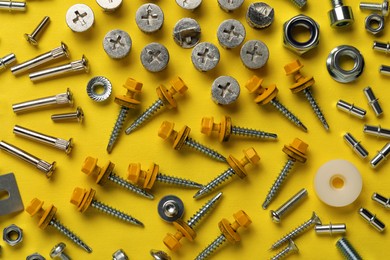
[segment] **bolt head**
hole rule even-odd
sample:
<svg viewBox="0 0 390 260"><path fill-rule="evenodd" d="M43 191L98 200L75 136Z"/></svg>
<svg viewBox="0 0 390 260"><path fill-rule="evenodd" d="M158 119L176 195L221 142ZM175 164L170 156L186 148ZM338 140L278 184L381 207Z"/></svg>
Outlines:
<svg viewBox="0 0 390 260"><path fill-rule="evenodd" d="M273 222L278 223L280 223L280 219L281 220L279 215L273 210L270 211L270 212Z"/></svg>
<svg viewBox="0 0 390 260"><path fill-rule="evenodd" d="M76 187L73 192L71 197L70 202L76 206L79 207L82 202L86 192L83 188Z"/></svg>
<svg viewBox="0 0 390 260"><path fill-rule="evenodd" d="M250 148L246 150L244 150L245 157L246 157L251 164L256 164L260 161L260 157L257 153L254 148L250 147L252 148Z"/></svg>
<svg viewBox="0 0 390 260"><path fill-rule="evenodd" d="M174 251L178 250L181 246L181 244L179 240L173 235L171 234L166 234L168 235L164 238L163 242L170 250Z"/></svg>
<svg viewBox="0 0 390 260"><path fill-rule="evenodd" d="M314 223L316 225L322 225L322 223L320 219L317 214L313 211L311 219L313 224Z"/></svg>
<svg viewBox="0 0 390 260"><path fill-rule="evenodd" d="M81 59L82 66L84 67L84 71L87 73L88 73L90 69L89 65L89 61L84 54Z"/></svg>
<svg viewBox="0 0 390 260"><path fill-rule="evenodd" d="M303 66L300 61L300 60L297 59L292 62L284 66L284 67L286 74L286 75L290 75L294 73L299 71Z"/></svg>
<svg viewBox="0 0 390 260"><path fill-rule="evenodd" d="M81 123L83 121L84 117L84 113L81 107L77 107L76 109L76 113L77 121Z"/></svg>
<svg viewBox="0 0 390 260"><path fill-rule="evenodd" d="M238 222L241 227L243 227L247 228L252 222L248 215L242 210L239 211L233 214L234 219Z"/></svg>
<svg viewBox="0 0 390 260"><path fill-rule="evenodd" d="M53 258L61 256L66 247L66 244L62 242L60 242L60 243L54 246L50 252L50 257Z"/></svg>
<svg viewBox="0 0 390 260"><path fill-rule="evenodd" d="M188 88L184 82L180 77L176 77L170 81L170 84L173 88L177 92L182 95L183 94L186 92Z"/></svg>
<svg viewBox="0 0 390 260"><path fill-rule="evenodd" d="M204 117L202 118L201 127L201 133L205 134L209 136L212 132L212 130L214 122L214 118L212 117Z"/></svg>
<svg viewBox="0 0 390 260"><path fill-rule="evenodd" d="M132 78L128 78L124 84L123 87L130 91L135 92L141 92L143 85L143 83L139 82Z"/></svg>
<svg viewBox="0 0 390 260"><path fill-rule="evenodd" d="M249 79L245 86L251 94L262 88L261 83L262 85L263 79L256 76L254 76L250 79Z"/></svg>
<svg viewBox="0 0 390 260"><path fill-rule="evenodd" d="M303 154L306 154L308 146L308 144L297 138L295 138L290 146L294 149L298 151Z"/></svg>
<svg viewBox="0 0 390 260"><path fill-rule="evenodd" d="M31 44L35 46L39 44L38 43L31 35L26 33L27 34L24 34L25 39Z"/></svg>
<svg viewBox="0 0 390 260"><path fill-rule="evenodd" d="M83 165L81 171L88 175L90 175L94 173L97 169L97 163L98 159L96 158L91 157L87 157L85 160Z"/></svg>
<svg viewBox="0 0 390 260"><path fill-rule="evenodd" d="M174 124L173 122L165 121L161 124L159 131L158 132L158 136L165 140L169 138L170 137L172 132L174 129Z"/></svg>
<svg viewBox="0 0 390 260"><path fill-rule="evenodd" d="M26 212L33 216L39 212L42 208L43 204L43 201L41 201L37 198L34 198L26 208Z"/></svg>
<svg viewBox="0 0 390 260"><path fill-rule="evenodd" d="M128 175L127 179L131 182L133 183L137 183L138 182L141 170L141 165L138 163L130 163L128 167Z"/></svg>

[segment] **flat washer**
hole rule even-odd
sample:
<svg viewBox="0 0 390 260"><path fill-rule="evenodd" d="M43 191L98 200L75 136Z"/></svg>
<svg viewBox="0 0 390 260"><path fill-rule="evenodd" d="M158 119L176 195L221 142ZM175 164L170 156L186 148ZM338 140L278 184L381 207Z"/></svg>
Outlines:
<svg viewBox="0 0 390 260"><path fill-rule="evenodd" d="M102 102L108 99L110 96L112 92L112 85L110 81L106 78L102 76L98 76L93 78L88 82L86 90L89 97L94 101L98 102ZM103 87L103 91L101 93L97 91L97 90L102 87Z"/></svg>
<svg viewBox="0 0 390 260"><path fill-rule="evenodd" d="M160 217L165 221L169 222L173 222L179 219L183 216L184 212L184 205L182 201L179 197L172 195L168 195L164 197L163 197L158 204L158 212Z"/></svg>

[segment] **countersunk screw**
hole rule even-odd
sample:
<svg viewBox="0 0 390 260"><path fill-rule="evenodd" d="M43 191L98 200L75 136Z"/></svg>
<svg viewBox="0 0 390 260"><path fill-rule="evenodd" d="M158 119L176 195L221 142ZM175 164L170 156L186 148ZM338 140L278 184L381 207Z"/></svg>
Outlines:
<svg viewBox="0 0 390 260"><path fill-rule="evenodd" d="M291 0L291 2L293 2L298 8L302 8L307 4L307 0Z"/></svg>
<svg viewBox="0 0 390 260"><path fill-rule="evenodd" d="M126 181L117 175L113 172L115 164L109 161L102 167L98 166L97 163L98 159L91 157L87 157L84 162L81 171L90 176L95 175L96 183L100 185L104 185L108 180L124 188L137 194L150 199L154 199L154 196L146 191Z"/></svg>
<svg viewBox="0 0 390 260"><path fill-rule="evenodd" d="M358 253L356 250L345 237L340 239L336 242L336 246L340 251L346 259L357 260L362 260L362 258Z"/></svg>
<svg viewBox="0 0 390 260"><path fill-rule="evenodd" d="M313 110L322 124L325 129L329 131L329 126L319 106L313 96L310 88L314 85L315 81L313 77L304 77L300 71L303 67L303 66L299 60L296 60L284 66L285 71L287 75L293 75L294 79L296 83L291 86L290 90L295 94L301 91L304 93L306 98L309 102Z"/></svg>
<svg viewBox="0 0 390 260"><path fill-rule="evenodd" d="M0 71L4 70L10 65L16 61L16 57L14 53L11 53L1 58L0 59Z"/></svg>
<svg viewBox="0 0 390 260"><path fill-rule="evenodd" d="M387 198L377 193L373 193L372 198L372 200L376 201L378 203L387 209L390 209L390 198Z"/></svg>
<svg viewBox="0 0 390 260"><path fill-rule="evenodd" d="M220 123L214 123L214 117L203 117L201 123L201 132L209 136L214 132L218 133L218 138L220 142L225 142L229 140L231 135L236 135L260 139L277 139L277 134L265 132L263 131L236 126L232 125L231 117L227 116L223 116Z"/></svg>
<svg viewBox="0 0 390 260"><path fill-rule="evenodd" d="M271 246L272 251L273 250L280 247L282 245L286 243L290 240L298 236L309 228L309 227L322 224L320 218L315 214L317 213L313 212L312 217L301 225L295 229L293 230L282 238L280 239Z"/></svg>
<svg viewBox="0 0 390 260"><path fill-rule="evenodd" d="M66 244L62 242L60 242L51 249L50 253L50 257L53 259L70 260L71 258L64 252L66 247Z"/></svg>
<svg viewBox="0 0 390 260"><path fill-rule="evenodd" d="M182 95L186 92L188 88L181 78L177 77L169 82L172 88L168 89L163 85L161 85L156 88L157 96L158 94L158 99L131 124L126 130L126 134L129 134L135 130L143 124L153 116L161 107L166 106L170 109L172 108L176 108L177 104L174 98L174 94L178 93Z"/></svg>
<svg viewBox="0 0 390 260"><path fill-rule="evenodd" d="M169 140L173 142L173 148L176 150L182 150L183 146L187 146L196 150L208 156L213 159L224 162L226 162L226 158L219 153L201 144L189 137L191 129L185 125L179 132L174 129L174 123L167 121L163 121L158 132L158 136L165 140Z"/></svg>
<svg viewBox="0 0 390 260"><path fill-rule="evenodd" d="M369 153L368 152L360 143L360 142L355 139L350 133L346 133L343 137L345 141L352 150L363 159L367 157Z"/></svg>
<svg viewBox="0 0 390 260"><path fill-rule="evenodd" d="M285 145L282 151L287 154L289 158L271 188L267 195L265 200L262 205L262 209L266 209L278 192L288 175L288 174L295 163L297 161L301 163L305 163L307 158L306 155L308 144L297 138L296 137L290 145Z"/></svg>
<svg viewBox="0 0 390 260"><path fill-rule="evenodd" d="M32 216L38 215L39 219L38 225L41 229L45 229L49 225L55 228L61 233L66 236L72 241L79 246L89 253L93 250L86 244L76 235L56 219L55 217L57 209L54 205L50 205L45 211L42 207L44 202L39 200L38 198L34 198L26 208L26 212L28 212Z"/></svg>
<svg viewBox="0 0 390 260"><path fill-rule="evenodd" d="M70 202L76 206L79 212L84 213L90 206L104 213L117 218L128 223L130 223L144 227L142 222L131 216L101 202L95 199L96 191L91 188L88 190L82 188L76 187L73 192L71 197Z"/></svg>
<svg viewBox="0 0 390 260"><path fill-rule="evenodd" d="M128 167L128 175L127 179L132 183L140 186L145 189L151 189L154 185L156 181L159 182L169 184L176 185L188 188L202 188L202 185L193 181L173 176L166 175L159 172L159 165L152 163L150 167L146 171L141 169L141 165L138 163L130 163Z"/></svg>
<svg viewBox="0 0 390 260"><path fill-rule="evenodd" d="M360 208L359 210L359 214L363 219L377 230L377 231L382 232L385 230L385 224L376 217L376 215L375 215L366 209L364 208Z"/></svg>
<svg viewBox="0 0 390 260"><path fill-rule="evenodd" d="M381 12L383 16L388 16L390 8L388 0L383 0L383 2L381 3L365 2L361 2L359 5L360 9L365 10L377 11Z"/></svg>
<svg viewBox="0 0 390 260"><path fill-rule="evenodd" d="M7 1L0 1L0 10L5 9L3 10L15 11L26 11L26 6L28 5L24 2L19 2L11 0Z"/></svg>
<svg viewBox="0 0 390 260"><path fill-rule="evenodd" d="M63 122L74 121L80 123L82 123L84 118L84 113L81 107L77 107L75 112L67 113L53 114L51 117L52 121L57 122Z"/></svg>
<svg viewBox="0 0 390 260"><path fill-rule="evenodd" d="M277 254L273 257L272 256L271 260L279 260L284 258L291 254L298 253L299 251L298 247L296 245L293 241L294 240L289 240L289 243L287 247L282 250Z"/></svg>
<svg viewBox="0 0 390 260"><path fill-rule="evenodd" d="M130 108L135 109L140 103L140 101L136 99L136 95L141 92L143 84L129 77L123 87L127 89L127 93L124 95L117 95L113 101L122 107L121 108L110 137L109 142L106 149L108 153L111 153L115 143L117 140L125 122Z"/></svg>
<svg viewBox="0 0 390 260"><path fill-rule="evenodd" d="M232 215L235 220L232 224L225 218L221 220L218 224L221 234L196 257L195 260L201 260L206 259L213 254L213 252L227 240L228 241L233 244L241 240L239 233L237 232L240 227L247 228L252 222L248 215L242 210L241 210Z"/></svg>
<svg viewBox="0 0 390 260"><path fill-rule="evenodd" d="M34 45L38 45L38 39L44 30L48 25L50 21L50 18L47 16L45 16L39 24L34 30L31 34L27 34L27 33L24 35L26 39L30 44Z"/></svg>
<svg viewBox="0 0 390 260"><path fill-rule="evenodd" d="M179 219L173 222L172 222L177 231L174 235L169 233L166 236L163 240L163 242L170 250L175 251L182 247L180 242L181 238L185 237L192 242L196 237L196 231L194 230L197 224L208 214L215 208L216 203L221 199L222 193L218 193L218 194L201 207L187 222L182 221L184 220Z"/></svg>
<svg viewBox="0 0 390 260"><path fill-rule="evenodd" d="M193 198L197 199L202 197L211 192L224 182L226 180L230 178L236 174L242 179L246 177L247 173L244 167L249 164L255 165L261 160L254 148L250 148L243 151L244 156L240 161L231 155L228 157L227 162L230 167L224 172L211 181L196 193Z"/></svg>
<svg viewBox="0 0 390 260"><path fill-rule="evenodd" d="M276 210L275 211L271 210L270 212L273 222L278 223L280 223L281 220L284 215L298 205L298 203L302 201L305 198L307 198L308 194L307 190L303 188L291 198L282 205Z"/></svg>
<svg viewBox="0 0 390 260"><path fill-rule="evenodd" d="M256 76L254 76L247 82L246 87L250 93L256 93L257 95L254 101L258 104L263 105L270 103L289 120L292 122L304 131L307 132L307 128L297 117L278 101L276 97L278 92L278 90L275 84L273 84L267 87L262 87L263 79Z"/></svg>

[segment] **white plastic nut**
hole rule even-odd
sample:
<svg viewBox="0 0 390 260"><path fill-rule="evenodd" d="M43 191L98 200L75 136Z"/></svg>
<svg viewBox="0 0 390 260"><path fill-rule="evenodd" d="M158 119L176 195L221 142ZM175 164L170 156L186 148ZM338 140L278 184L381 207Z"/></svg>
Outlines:
<svg viewBox="0 0 390 260"><path fill-rule="evenodd" d="M328 162L321 166L317 172L314 181L314 190L321 201L328 205L335 207L344 207L354 202L360 194L362 189L362 178L359 171L357 169L353 164L345 160L337 159Z"/></svg>

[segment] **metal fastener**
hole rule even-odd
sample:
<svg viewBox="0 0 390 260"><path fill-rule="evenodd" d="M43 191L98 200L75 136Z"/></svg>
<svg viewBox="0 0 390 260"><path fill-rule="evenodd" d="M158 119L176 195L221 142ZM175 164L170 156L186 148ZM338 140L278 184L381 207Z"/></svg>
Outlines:
<svg viewBox="0 0 390 260"><path fill-rule="evenodd" d="M27 4L25 3L27 2L21 2L10 0L8 1L0 1L0 10L9 10L10 12L13 11L26 11Z"/></svg>
<svg viewBox="0 0 390 260"><path fill-rule="evenodd" d="M94 101L98 102L102 102L108 99L111 95L112 89L112 85L110 81L106 77L100 76L96 76L98 77L93 77L88 83L86 89L87 95Z"/></svg>
<svg viewBox="0 0 390 260"><path fill-rule="evenodd" d="M23 238L23 231L21 228L14 224L11 224L11 225L4 228L3 231L3 239L7 244L11 246L15 246L22 242Z"/></svg>
<svg viewBox="0 0 390 260"><path fill-rule="evenodd" d="M176 3L182 8L187 10L192 11L199 7L201 5L202 1L203 0L176 0Z"/></svg>
<svg viewBox="0 0 390 260"><path fill-rule="evenodd" d="M112 258L113 256L112 260L127 260L129 259L125 252L124 253L123 249L119 249L113 253Z"/></svg>
<svg viewBox="0 0 390 260"><path fill-rule="evenodd" d="M193 48L191 56L191 59L194 66L197 70L204 72L211 70L216 67L220 60L220 53L217 47L213 44L209 42L203 42L198 44Z"/></svg>
<svg viewBox="0 0 390 260"><path fill-rule="evenodd" d="M115 59L122 59L126 57L130 53L132 46L132 40L129 34L122 30L117 29L109 31L104 37L103 42L103 48L106 53L110 58Z"/></svg>
<svg viewBox="0 0 390 260"><path fill-rule="evenodd" d="M250 40L245 43L241 48L240 52L240 56L241 60L246 67L250 69L259 69L263 67L267 62L269 58L269 51L267 46L264 42L257 40Z"/></svg>
<svg viewBox="0 0 390 260"><path fill-rule="evenodd" d="M229 105L235 102L238 98L240 94L240 86L237 80L230 76L221 76L214 80L212 84L211 91L211 95L212 99L216 104L225 105Z"/></svg>
<svg viewBox="0 0 390 260"><path fill-rule="evenodd" d="M374 35L380 34L384 29L385 27L385 21L384 16L377 14L373 13L373 14L368 15L365 20L365 28L366 30Z"/></svg>
<svg viewBox="0 0 390 260"><path fill-rule="evenodd" d="M94 14L91 8L88 6L84 4L75 4L69 8L66 14L66 22L68 26L72 31L77 32L84 32L90 29L94 23Z"/></svg>
<svg viewBox="0 0 390 260"><path fill-rule="evenodd" d="M383 75L389 76L390 74L390 66L384 65L380 65L379 70L379 72Z"/></svg>
<svg viewBox="0 0 390 260"><path fill-rule="evenodd" d="M146 33L152 33L157 31L161 29L162 26L164 21L164 16L163 12L159 6L155 4L149 3L142 5L137 10L135 19L137 25L140 30Z"/></svg>
<svg viewBox="0 0 390 260"><path fill-rule="evenodd" d="M49 63L58 59L64 58L68 58L69 57L69 53L67 45L64 43L62 41L60 46L40 55L15 66L11 67L11 72L15 75L19 75L35 68L39 66L45 65Z"/></svg>
<svg viewBox="0 0 390 260"><path fill-rule="evenodd" d="M332 7L333 7L328 13L328 14L330 21L330 25L335 28L349 27L353 24L354 20L352 9L350 6L347 6L343 5L343 1L341 0L331 0Z"/></svg>
<svg viewBox="0 0 390 260"><path fill-rule="evenodd" d="M378 152L370 162L371 167L374 168L378 167L379 165L385 161L390 154L390 143L388 143L379 151Z"/></svg>
<svg viewBox="0 0 390 260"><path fill-rule="evenodd" d="M8 173L0 175L0 189L2 193L7 195L7 197L3 197L3 198L0 202L0 216L2 216L22 211L24 210L23 201L22 201L17 182L14 173Z"/></svg>
<svg viewBox="0 0 390 260"><path fill-rule="evenodd" d="M219 44L223 47L229 49L237 47L243 42L246 36L246 32L245 28L241 22L237 20L233 19L229 19L224 21L219 25L217 32L217 36Z"/></svg>
<svg viewBox="0 0 390 260"><path fill-rule="evenodd" d="M383 16L388 16L390 9L389 1L387 0L383 0L383 2L381 3L365 2L361 2L359 5L360 9L363 10L377 11L381 12Z"/></svg>
<svg viewBox="0 0 390 260"><path fill-rule="evenodd" d="M277 254L273 257L272 256L271 260L279 260L284 258L291 254L298 253L299 251L298 247L296 245L293 241L294 240L289 240L289 243L287 247L283 249Z"/></svg>
<svg viewBox="0 0 390 260"><path fill-rule="evenodd" d="M96 0L97 4L106 12L113 12L120 8L122 4L122 0L108 0L110 1L104 0Z"/></svg>
<svg viewBox="0 0 390 260"><path fill-rule="evenodd" d="M54 171L56 167L56 163L55 161L51 163L45 161L35 156L4 141L0 141L0 149L34 166L45 174L47 178L50 178L54 172Z"/></svg>
<svg viewBox="0 0 390 260"><path fill-rule="evenodd" d="M361 144L359 140L358 142L350 133L345 133L347 134L344 134L343 138L349 147L359 156L364 159L365 157L366 159L369 153Z"/></svg>
<svg viewBox="0 0 390 260"><path fill-rule="evenodd" d="M13 129L13 133L15 134L37 142L42 143L60 150L65 152L66 154L70 153L73 147L73 142L72 137L68 140L47 135L28 129L17 125L15 125Z"/></svg>
<svg viewBox="0 0 390 260"><path fill-rule="evenodd" d="M386 129L381 127L381 126L364 125L363 132L367 134L379 137L390 139L390 129Z"/></svg>
<svg viewBox="0 0 390 260"><path fill-rule="evenodd" d="M169 62L169 53L167 48L163 45L159 43L153 43L149 44L145 46L141 52L140 56L141 62L144 68L149 71L152 72L159 72L165 69L167 66Z"/></svg>
<svg viewBox="0 0 390 260"><path fill-rule="evenodd" d="M50 257L53 259L70 260L72 259L64 252L66 247L66 244L62 242L60 242L51 249L50 253Z"/></svg>
<svg viewBox="0 0 390 260"><path fill-rule="evenodd" d="M235 10L242 6L244 0L218 0L219 7L223 10L227 12L230 12Z"/></svg>
<svg viewBox="0 0 390 260"><path fill-rule="evenodd" d="M263 2L261 2L251 3L247 10L246 16L246 20L248 24L252 27L256 29L262 29L270 26L272 23L274 19L274 9L270 6L267 4Z"/></svg>
<svg viewBox="0 0 390 260"><path fill-rule="evenodd" d="M151 251L150 249L150 253L151 255L154 259L155 260L171 260L171 257L165 252L161 250L156 250L152 249Z"/></svg>
<svg viewBox="0 0 390 260"><path fill-rule="evenodd" d="M303 188L297 193L292 197L289 199L276 210L271 210L270 213L273 222L278 223L280 223L283 216L285 215L293 209L296 208L303 199L307 198L308 194L307 190Z"/></svg>
<svg viewBox="0 0 390 260"><path fill-rule="evenodd" d="M26 260L46 260L46 258L41 255L40 254L36 252L37 253L34 253L30 255L29 254L26 258Z"/></svg>
<svg viewBox="0 0 390 260"><path fill-rule="evenodd" d="M349 114L359 118L362 119L364 118L366 114L366 110L363 109L347 102L342 100L339 100L336 105L337 108L342 111L349 113Z"/></svg>
<svg viewBox="0 0 390 260"><path fill-rule="evenodd" d="M302 8L307 4L307 0L291 0L291 2L293 2L298 8Z"/></svg>
<svg viewBox="0 0 390 260"><path fill-rule="evenodd" d="M369 87L364 88L363 91L368 101L369 106L370 105L374 112L377 117L381 116L383 113L383 111L381 107L377 97L375 95L371 87L367 86Z"/></svg>
<svg viewBox="0 0 390 260"><path fill-rule="evenodd" d="M27 33L24 35L26 39L30 44L34 45L38 45L38 40L43 32L47 27L50 21L50 18L47 16L46 15L34 30L31 34L27 34Z"/></svg>
<svg viewBox="0 0 390 260"><path fill-rule="evenodd" d="M0 71L1 71L5 70L8 66L13 64L16 60L16 57L14 53L11 53L1 58L0 59Z"/></svg>
<svg viewBox="0 0 390 260"><path fill-rule="evenodd" d="M191 48L195 46L200 40L201 33L201 29L199 23L195 20L191 18L183 18L178 21L174 27L173 32L173 38L176 43L180 46L184 48Z"/></svg>
<svg viewBox="0 0 390 260"><path fill-rule="evenodd" d="M345 237L340 239L336 242L336 246L342 254L346 259L357 260L362 260L362 258L358 253L356 250Z"/></svg>
<svg viewBox="0 0 390 260"><path fill-rule="evenodd" d="M373 193L372 198L372 200L376 201L378 203L387 209L390 209L390 198L387 198L377 193Z"/></svg>
<svg viewBox="0 0 390 260"><path fill-rule="evenodd" d="M360 208L359 211L359 215L378 231L382 233L385 229L385 224L376 217L376 215L375 215L366 209L364 208Z"/></svg>
<svg viewBox="0 0 390 260"><path fill-rule="evenodd" d="M373 44L373 49L376 51L383 52L387 54L390 53L390 42L384 42L374 41Z"/></svg>
<svg viewBox="0 0 390 260"><path fill-rule="evenodd" d="M74 121L79 123L83 123L82 122L84 118L84 113L81 107L77 107L75 112L68 113L54 114L51 117L52 121L57 122L67 122Z"/></svg>
<svg viewBox="0 0 390 260"><path fill-rule="evenodd" d="M315 226L315 230L316 234L331 234L329 235L338 234L345 234L346 232L346 224L333 224L331 223L327 225L317 225Z"/></svg>
<svg viewBox="0 0 390 260"><path fill-rule="evenodd" d="M171 222L175 221L181 218L182 218L185 209L183 201L178 197L173 195L168 195L166 196L165 196L160 200L158 204L157 209L159 215L164 221Z"/></svg>

